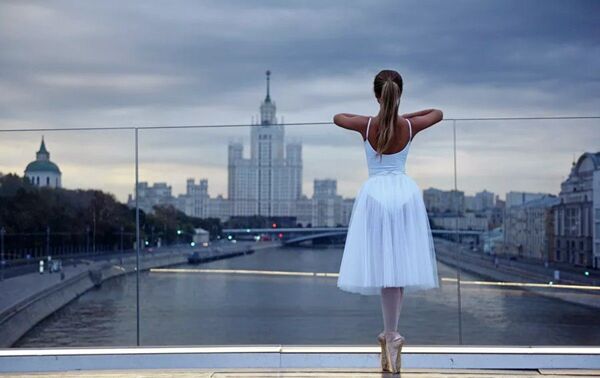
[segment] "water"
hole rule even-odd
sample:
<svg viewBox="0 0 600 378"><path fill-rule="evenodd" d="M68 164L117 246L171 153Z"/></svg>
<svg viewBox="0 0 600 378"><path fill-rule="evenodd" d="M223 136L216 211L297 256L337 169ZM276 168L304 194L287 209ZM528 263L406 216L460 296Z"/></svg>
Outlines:
<svg viewBox="0 0 600 378"><path fill-rule="evenodd" d="M142 272L140 276L141 344L147 346L278 344L359 344L376 345L376 336L382 329L380 297L346 293L336 287L336 278L289 276ZM597 310L545 297L515 288L462 285L461 289L462 301L463 344L478 345L598 345L600 338L600 318ZM69 347L136 346L136 296L135 275L127 275L104 282L100 288L89 291L40 323L17 342L14 347ZM440 289L414 293L405 296L400 319L399 330L411 345L458 345L457 287L455 283L442 280ZM343 249L281 248L196 266L203 268L280 270L319 272L338 272ZM440 277L456 278L455 270L439 263ZM462 280L482 279L462 272Z"/></svg>

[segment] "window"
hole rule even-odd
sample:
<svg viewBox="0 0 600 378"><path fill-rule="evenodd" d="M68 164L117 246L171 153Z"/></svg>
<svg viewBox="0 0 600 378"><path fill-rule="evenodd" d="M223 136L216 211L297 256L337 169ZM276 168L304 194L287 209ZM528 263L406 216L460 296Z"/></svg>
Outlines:
<svg viewBox="0 0 600 378"><path fill-rule="evenodd" d="M578 235L579 225L579 213L578 208L567 208L566 210L566 214L567 218L566 220L567 234L572 235Z"/></svg>

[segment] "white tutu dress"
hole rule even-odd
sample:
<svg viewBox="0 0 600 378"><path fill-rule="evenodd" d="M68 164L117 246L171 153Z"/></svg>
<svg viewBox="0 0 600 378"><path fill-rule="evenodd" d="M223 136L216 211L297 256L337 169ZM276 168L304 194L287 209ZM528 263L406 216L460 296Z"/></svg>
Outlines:
<svg viewBox="0 0 600 378"><path fill-rule="evenodd" d="M369 178L361 185L353 205L337 283L338 288L345 291L365 295L379 295L381 287L404 287L405 293L419 290L430 289L439 287L435 250L422 192L414 180L405 173L405 165L412 138L412 127L409 120L409 142L402 151L392 154L382 154L381 160L367 138L364 143L369 174ZM367 137L371 120L369 117L367 128Z"/></svg>

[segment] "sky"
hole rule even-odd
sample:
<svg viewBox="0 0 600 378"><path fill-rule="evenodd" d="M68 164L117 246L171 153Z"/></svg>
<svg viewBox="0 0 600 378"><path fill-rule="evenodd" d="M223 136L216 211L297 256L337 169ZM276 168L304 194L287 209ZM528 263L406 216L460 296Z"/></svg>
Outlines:
<svg viewBox="0 0 600 378"><path fill-rule="evenodd" d="M3 1L0 9L0 130L87 127L250 124L265 96L265 70L272 70L271 95L284 122L328 122L338 112L374 115L379 111L372 90L373 77L382 69L396 69L405 80L399 113L435 108L443 110L445 118L568 116L598 116L600 107L600 3L596 1L263 1ZM585 152L598 152L600 144L599 120L545 120L527 121L444 121L418 134L411 147L406 171L423 188L453 189L455 173L458 189L471 195L486 188L503 198L511 190L559 194L560 182L568 176L572 162ZM124 202L135 186L135 138L132 130L74 131L46 131L0 132L0 172L22 174L26 164L33 160L43 135L52 160L61 167L64 188L103 188ZM248 156L250 127L216 127L212 128L139 130L139 181L168 182L176 195L185 191L186 178L208 178L210 196L227 195L227 142L243 141ZM353 198L368 175L361 135L355 132L332 125L285 126L286 139L303 142L303 192L310 197L314 178L336 178L341 195ZM456 131L456 172L454 168L453 135Z"/></svg>

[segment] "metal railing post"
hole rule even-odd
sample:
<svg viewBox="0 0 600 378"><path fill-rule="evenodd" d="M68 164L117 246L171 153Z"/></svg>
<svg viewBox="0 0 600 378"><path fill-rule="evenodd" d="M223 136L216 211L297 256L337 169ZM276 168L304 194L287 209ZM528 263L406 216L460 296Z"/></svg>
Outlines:
<svg viewBox="0 0 600 378"><path fill-rule="evenodd" d="M139 262L140 258L140 235L139 212L139 197L138 193L139 171L138 146L138 129L136 126L135 131L135 193L136 215L136 342L137 346L140 346L140 300L139 296L140 266Z"/></svg>
<svg viewBox="0 0 600 378"><path fill-rule="evenodd" d="M460 283L461 269L461 258L460 238L458 234L458 203L456 207L455 222L455 226L456 244L458 249L457 254L457 300L458 322L458 337L459 345L462 345L462 312L461 289ZM453 120L453 148L454 180L454 188L455 196L458 192L457 187L457 168L456 145L456 120Z"/></svg>

